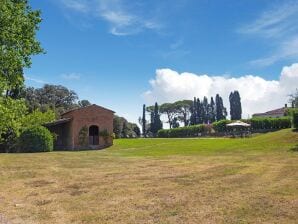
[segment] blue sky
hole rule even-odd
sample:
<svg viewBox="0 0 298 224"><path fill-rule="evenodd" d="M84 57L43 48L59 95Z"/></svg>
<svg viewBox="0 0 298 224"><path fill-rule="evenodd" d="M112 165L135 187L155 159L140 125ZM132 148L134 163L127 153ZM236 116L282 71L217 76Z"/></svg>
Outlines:
<svg viewBox="0 0 298 224"><path fill-rule="evenodd" d="M241 1L179 0L150 1L110 0L31 0L30 3L34 9L41 9L43 19L37 36L47 53L33 57L32 68L25 70L27 85L39 87L46 83L61 84L77 92L80 98L109 108L135 122L141 113L143 103L150 104L157 101L161 103L196 96L222 94L227 105L228 93L238 87L243 98L244 116L283 105L286 101L287 93L298 87L298 19L298 1L245 0ZM258 97L254 94L259 91Z"/></svg>

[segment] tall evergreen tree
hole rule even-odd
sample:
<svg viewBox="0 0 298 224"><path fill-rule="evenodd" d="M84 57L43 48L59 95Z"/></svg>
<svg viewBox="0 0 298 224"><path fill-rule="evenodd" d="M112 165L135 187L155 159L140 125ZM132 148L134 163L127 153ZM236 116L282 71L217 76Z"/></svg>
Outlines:
<svg viewBox="0 0 298 224"><path fill-rule="evenodd" d="M217 121L221 120L226 119L226 108L224 107L222 98L218 95L220 94L217 94L215 99L216 109L216 121Z"/></svg>
<svg viewBox="0 0 298 224"><path fill-rule="evenodd" d="M196 125L197 123L197 102L196 97L194 97L193 106L192 104L191 111L190 124L192 125Z"/></svg>
<svg viewBox="0 0 298 224"><path fill-rule="evenodd" d="M196 108L197 114L197 124L201 124L203 123L204 113L203 107L202 102L201 104L199 97L197 100L197 105L196 103L197 109Z"/></svg>
<svg viewBox="0 0 298 224"><path fill-rule="evenodd" d="M144 103L143 107L143 111L142 122L142 132L144 137L146 137L146 106Z"/></svg>
<svg viewBox="0 0 298 224"><path fill-rule="evenodd" d="M209 106L207 97L204 97L202 104L202 106L203 114L202 112L203 118L203 123L207 124L209 120Z"/></svg>
<svg viewBox="0 0 298 224"><path fill-rule="evenodd" d="M157 135L157 133L161 128L162 130L162 123L160 119L159 108L157 103L156 101L154 108L154 112L153 110L152 114L151 131L154 137L158 136Z"/></svg>
<svg viewBox="0 0 298 224"><path fill-rule="evenodd" d="M213 97L211 97L210 105L209 107L210 109L209 114L210 122L213 123L216 119L216 110L215 103Z"/></svg>
<svg viewBox="0 0 298 224"><path fill-rule="evenodd" d="M240 96L239 92L237 90L235 91L230 93L229 99L230 103L230 110L231 120L237 120L241 119L242 115L241 99Z"/></svg>

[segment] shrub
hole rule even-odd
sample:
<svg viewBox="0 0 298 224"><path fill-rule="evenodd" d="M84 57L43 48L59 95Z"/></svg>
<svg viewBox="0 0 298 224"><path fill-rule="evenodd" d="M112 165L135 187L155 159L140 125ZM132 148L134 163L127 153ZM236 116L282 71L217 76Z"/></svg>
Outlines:
<svg viewBox="0 0 298 224"><path fill-rule="evenodd" d="M201 133L208 131L209 129L204 126L206 125L194 125L192 126L182 127L170 129L162 129L158 131L158 137L163 138L167 138L184 137L196 137Z"/></svg>
<svg viewBox="0 0 298 224"><path fill-rule="evenodd" d="M221 120L216 122L215 122L212 124L213 128L215 131L220 133L221 132L225 132L227 131L227 127L226 125L232 122L229 120Z"/></svg>
<svg viewBox="0 0 298 224"><path fill-rule="evenodd" d="M49 130L42 126L36 126L25 129L22 133L19 138L19 143L18 152L48 152L53 150L53 137Z"/></svg>
<svg viewBox="0 0 298 224"><path fill-rule="evenodd" d="M256 130L264 130L279 129L290 128L291 126L291 121L289 117L284 117L280 118L252 118L250 121L251 125L251 129Z"/></svg>
<svg viewBox="0 0 298 224"><path fill-rule="evenodd" d="M298 109L294 110L293 110L291 114L292 116L292 125L294 129L298 129Z"/></svg>

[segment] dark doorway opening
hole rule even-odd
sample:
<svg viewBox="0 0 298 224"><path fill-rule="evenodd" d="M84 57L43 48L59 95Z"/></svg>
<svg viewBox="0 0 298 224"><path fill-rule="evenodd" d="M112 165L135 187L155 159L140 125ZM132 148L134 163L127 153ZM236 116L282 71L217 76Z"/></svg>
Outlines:
<svg viewBox="0 0 298 224"><path fill-rule="evenodd" d="M93 125L89 127L89 145L99 145L99 128L97 126Z"/></svg>

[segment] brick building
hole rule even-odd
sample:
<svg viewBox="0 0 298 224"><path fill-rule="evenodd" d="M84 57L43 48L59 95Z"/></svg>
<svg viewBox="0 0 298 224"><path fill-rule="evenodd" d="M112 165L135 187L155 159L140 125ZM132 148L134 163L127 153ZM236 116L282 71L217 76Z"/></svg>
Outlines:
<svg viewBox="0 0 298 224"><path fill-rule="evenodd" d="M56 139L54 143L54 149L59 150L67 150L90 149L98 149L110 146L113 144L113 140L112 136L113 130L113 121L114 111L105 108L94 104L89 106L72 110L62 114L60 119L50 123L43 125L48 128L51 132L56 134Z"/></svg>

